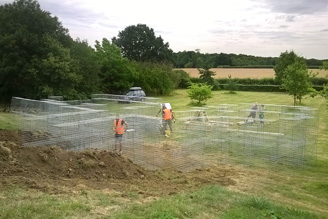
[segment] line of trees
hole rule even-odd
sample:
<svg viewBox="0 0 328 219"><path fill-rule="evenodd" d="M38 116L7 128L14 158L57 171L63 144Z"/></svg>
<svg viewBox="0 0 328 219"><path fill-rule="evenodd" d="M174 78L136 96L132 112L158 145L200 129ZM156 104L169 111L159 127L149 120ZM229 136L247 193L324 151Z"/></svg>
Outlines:
<svg viewBox="0 0 328 219"><path fill-rule="evenodd" d="M39 3L35 0L17 0L10 4L0 5L0 101L9 101L12 96L17 96L36 99L46 98L50 96L62 96L66 99L85 99L95 92L122 94L132 86L141 86L148 95L159 95L168 94L178 87L187 87L192 84L189 75L181 70L173 70L174 67L198 67L201 81L213 89L219 89L217 80L213 79L214 73L209 69L213 67L224 66L262 66L274 67L276 74L276 82L286 90L300 103L303 96L309 92L313 76L306 73L309 65L323 66L324 62L316 59L307 60L297 55L293 51L282 53L278 58L269 58L230 54L202 54L198 51L173 53L168 44L160 37L156 37L154 30L143 24L132 25L119 32L117 37L113 37L110 42L106 37L100 42L96 41L95 48L90 47L87 42L79 39L73 40L70 36L67 29L63 27L58 18L41 9Z"/></svg>
<svg viewBox="0 0 328 219"><path fill-rule="evenodd" d="M148 95L155 95L168 94L181 83L188 83L189 78L188 74L182 71L174 72L171 58L173 53L169 48L169 44L164 42L161 37L155 37L154 30L144 25L129 26L119 33L118 37L114 37L111 42L105 38L100 42L96 42L95 48L90 47L87 42L79 39L73 40L70 36L68 30L64 28L58 18L41 9L39 3L35 0L17 0L10 4L0 5L0 102L9 102L12 96L17 96L36 99L46 98L50 96L62 96L66 99L82 99L87 98L93 93L97 92L121 94L125 92L132 86L142 86ZM138 45L138 49L133 48L130 43Z"/></svg>
<svg viewBox="0 0 328 219"><path fill-rule="evenodd" d="M176 68L198 68L199 66L198 60L201 59L208 63L208 68L272 68L277 64L278 57L261 57L242 54L230 54L222 53L202 54L198 50L194 51L186 51L175 53L173 53L173 63ZM305 62L308 68L318 68L323 65L324 60L312 59L305 59Z"/></svg>

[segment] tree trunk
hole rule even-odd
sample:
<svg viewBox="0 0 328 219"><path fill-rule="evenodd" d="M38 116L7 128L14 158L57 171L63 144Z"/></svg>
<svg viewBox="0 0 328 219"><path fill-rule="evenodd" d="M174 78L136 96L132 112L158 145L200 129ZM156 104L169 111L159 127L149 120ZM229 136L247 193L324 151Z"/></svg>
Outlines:
<svg viewBox="0 0 328 219"><path fill-rule="evenodd" d="M294 106L296 106L297 99L295 95L294 98Z"/></svg>

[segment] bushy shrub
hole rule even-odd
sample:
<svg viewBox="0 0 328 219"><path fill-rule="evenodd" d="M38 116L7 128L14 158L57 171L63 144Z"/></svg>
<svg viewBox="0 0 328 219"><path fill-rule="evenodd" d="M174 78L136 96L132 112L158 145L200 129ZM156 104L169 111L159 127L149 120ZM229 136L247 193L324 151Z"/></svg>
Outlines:
<svg viewBox="0 0 328 219"><path fill-rule="evenodd" d="M216 80L219 82L217 83L222 84L226 84L231 80L237 83L237 84L258 85L278 85L274 79L275 78L264 78L260 79L244 78L230 78L232 79L226 78L221 78Z"/></svg>
<svg viewBox="0 0 328 219"><path fill-rule="evenodd" d="M224 89L227 90L229 90L230 93L235 93L238 89L238 85L236 81L231 78L231 75L229 75L228 80L226 85L224 85Z"/></svg>
<svg viewBox="0 0 328 219"><path fill-rule="evenodd" d="M174 70L170 72L169 75L175 86L175 88L186 88L191 85L191 82L189 74L183 70Z"/></svg>
<svg viewBox="0 0 328 219"><path fill-rule="evenodd" d="M184 67L187 68L192 68L193 66L193 62L189 62L185 64Z"/></svg>
<svg viewBox="0 0 328 219"><path fill-rule="evenodd" d="M244 79L244 78L239 79L233 78L232 79L226 78L221 78L219 79L215 79L217 80L219 89L226 90L231 90L227 87L229 83L235 83L238 87L238 91L248 91L269 92L285 92L287 91L280 86L282 85L277 84L274 78L253 79L249 78ZM319 91L323 89L323 85L319 85L323 83L328 79L322 78L312 78L313 82L313 88L318 91ZM194 83L201 83L201 79L199 78L191 78L191 82Z"/></svg>
<svg viewBox="0 0 328 219"><path fill-rule="evenodd" d="M311 78L310 80L313 85L323 85L328 83L328 78L324 78L320 77L321 78L317 77L313 77L315 78Z"/></svg>
<svg viewBox="0 0 328 219"><path fill-rule="evenodd" d="M172 70L171 66L163 64L151 63L142 63L134 62L133 67L134 65L135 73L135 78L134 86L139 86L143 88L147 95L166 95L171 93L174 89L174 83L170 77L169 75L172 74Z"/></svg>
<svg viewBox="0 0 328 219"><path fill-rule="evenodd" d="M199 104L203 101L205 101L210 98L212 98L212 86L204 84L205 83L199 83L197 84L193 83L188 89L187 91L188 95L191 99L192 100L197 100Z"/></svg>

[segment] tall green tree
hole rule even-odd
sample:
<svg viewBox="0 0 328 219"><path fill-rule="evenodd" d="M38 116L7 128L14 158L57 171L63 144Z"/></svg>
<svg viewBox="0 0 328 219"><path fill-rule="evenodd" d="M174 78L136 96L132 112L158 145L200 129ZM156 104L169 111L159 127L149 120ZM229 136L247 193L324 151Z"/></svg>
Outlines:
<svg viewBox="0 0 328 219"><path fill-rule="evenodd" d="M68 30L63 27L56 17L52 17L50 13L42 10L38 2L34 0L17 0L11 4L0 5L0 95L2 100L8 100L13 96L18 96L30 98L43 98L49 95L63 95L67 98L75 98L78 96L77 85L82 79L78 74L78 65L70 56L70 50L68 49L72 44L72 40L68 33Z"/></svg>
<svg viewBox="0 0 328 219"><path fill-rule="evenodd" d="M110 42L108 39L104 38L101 43L96 41L95 49L96 47L95 53L100 66L100 78L102 82L102 90L106 93L122 94L126 91L134 84L135 78L134 70L131 66L130 61L122 56L120 48Z"/></svg>
<svg viewBox="0 0 328 219"><path fill-rule="evenodd" d="M64 48L53 36L43 35L44 39L41 40L41 45L47 52L43 57L34 56L28 64L28 67L22 76L22 85L30 85L28 86L21 86L22 94L24 94L30 98L35 98L37 99L47 97L50 95L55 95L64 96L65 99L82 99L86 97L79 94L77 87L82 78L82 76L78 74L78 63L70 57L70 51L68 48Z"/></svg>
<svg viewBox="0 0 328 219"><path fill-rule="evenodd" d="M172 51L169 47L169 43L165 43L161 36L156 37L153 29L148 27L144 24L140 24L136 25L132 25L127 27L122 31L120 31L117 37L112 37L112 43L116 45L121 49L123 56L131 60L146 62L154 62L152 61L161 62L172 62Z"/></svg>
<svg viewBox="0 0 328 219"><path fill-rule="evenodd" d="M309 74L307 69L303 62L299 61L297 61L292 64L288 65L286 69L284 70L282 80L282 87L286 89L291 96L292 94L294 101L294 105L299 104L301 104L301 101L303 97L307 94L309 90L312 86L310 80L311 75Z"/></svg>
<svg viewBox="0 0 328 219"><path fill-rule="evenodd" d="M293 64L297 62L299 64L297 65L302 65L302 68L307 68L306 66L306 62L304 58L297 55L294 51L289 51L291 52L286 51L286 52L280 54L279 58L277 59L276 64L274 67L275 75L276 76L275 78L278 83L282 83L282 79L284 75L284 73L288 66Z"/></svg>
<svg viewBox="0 0 328 219"><path fill-rule="evenodd" d="M199 53L199 51L197 51L198 57L196 61L198 70L203 83L205 83L212 86L215 84L215 80L214 80L213 76L215 76L215 72L211 71L210 69L212 65L212 59L207 58Z"/></svg>
<svg viewBox="0 0 328 219"><path fill-rule="evenodd" d="M80 82L77 86L77 89L85 96L89 98L91 94L101 92L101 80L99 76L100 74L100 66L96 55L94 49L90 47L86 41L81 41L80 39L76 39L70 48L70 54L73 59L77 62L78 66L78 73L82 78Z"/></svg>
<svg viewBox="0 0 328 219"><path fill-rule="evenodd" d="M199 73L203 83L207 83L209 85L214 85L214 80L213 76L215 76L215 72L212 71L208 68L202 68L204 69L198 68Z"/></svg>

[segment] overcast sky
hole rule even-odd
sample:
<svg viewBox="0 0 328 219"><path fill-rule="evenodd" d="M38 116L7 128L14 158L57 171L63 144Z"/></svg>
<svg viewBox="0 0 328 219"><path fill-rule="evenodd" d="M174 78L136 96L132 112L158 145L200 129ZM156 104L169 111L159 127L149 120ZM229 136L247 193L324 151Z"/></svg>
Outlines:
<svg viewBox="0 0 328 219"><path fill-rule="evenodd" d="M106 0L38 0L42 9L50 12L53 16L57 16L64 27L68 29L71 37L89 41L89 45L94 45L95 40L100 41L104 38L110 39L130 25L145 24L149 27L154 29L156 36L161 36L165 42L169 43L170 47L174 52L183 51L192 51L199 49L201 53L233 53L269 57L278 57L281 52L292 50L305 58L328 59L328 0L229 0L225 1L211 0L194 1L190 0ZM0 4L11 3L14 0L0 0Z"/></svg>

